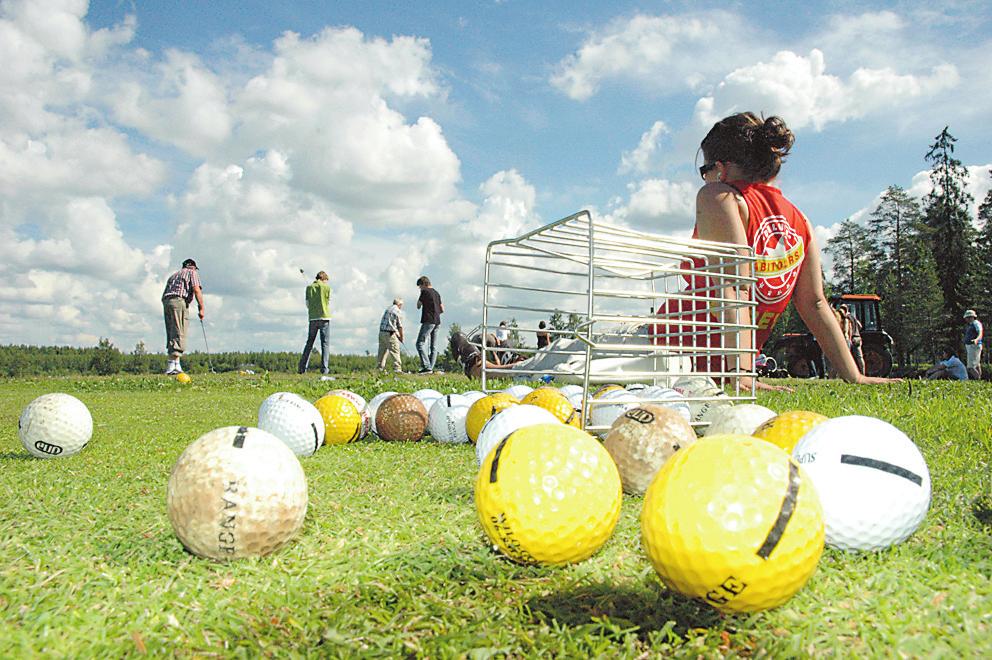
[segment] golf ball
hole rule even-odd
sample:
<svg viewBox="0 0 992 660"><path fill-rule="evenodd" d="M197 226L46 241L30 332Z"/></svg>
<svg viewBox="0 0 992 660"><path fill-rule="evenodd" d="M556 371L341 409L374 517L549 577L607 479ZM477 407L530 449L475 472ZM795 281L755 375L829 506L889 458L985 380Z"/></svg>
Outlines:
<svg viewBox="0 0 992 660"><path fill-rule="evenodd" d="M580 561L594 554L610 537L619 518L622 499L621 482L615 464L598 440L582 430L559 423L527 426L512 433L498 444L486 457L478 473L475 489L475 501L480 522L493 545L514 561L524 564L557 565Z"/></svg>
<svg viewBox="0 0 992 660"><path fill-rule="evenodd" d="M397 394L382 402L377 411L376 427L380 438L387 441L419 441L423 436L427 428L428 416L426 409L420 399L411 394Z"/></svg>
<svg viewBox="0 0 992 660"><path fill-rule="evenodd" d="M436 400L444 396L440 391L430 388L423 388L412 393L414 397L418 398L421 402L426 410L430 410Z"/></svg>
<svg viewBox="0 0 992 660"><path fill-rule="evenodd" d="M517 384L507 387L502 391L520 400L535 389L527 385L521 384Z"/></svg>
<svg viewBox="0 0 992 660"><path fill-rule="evenodd" d="M804 585L815 569L824 545L823 515L812 479L782 450L762 440L742 435L724 435L705 438L678 452L662 466L645 495L641 517L642 543L661 580L670 588L690 597L701 599L720 610L730 612L752 612L772 608L785 602Z"/></svg>
<svg viewBox="0 0 992 660"><path fill-rule="evenodd" d="M51 393L36 397L21 413L18 423L18 435L25 448L33 455L40 458L46 458L70 456L80 451L92 438L93 422L88 408L78 399L68 394L60 393Z"/></svg>
<svg viewBox="0 0 992 660"><path fill-rule="evenodd" d="M393 391L385 391L374 396L368 403L366 408L369 414L371 422L370 424L372 432L378 434L375 424L376 413L380 404L390 397L397 393Z"/></svg>
<svg viewBox="0 0 992 660"><path fill-rule="evenodd" d="M766 440L791 453L797 443L811 428L828 419L825 415L809 411L794 410L781 413L765 422L753 433L754 437Z"/></svg>
<svg viewBox="0 0 992 660"><path fill-rule="evenodd" d="M449 394L435 401L428 414L428 429L432 437L439 442L448 443L468 443L469 439L467 434L465 421L470 405L468 398L458 394Z"/></svg>
<svg viewBox="0 0 992 660"><path fill-rule="evenodd" d="M864 416L846 416L826 420L810 429L795 446L793 455L809 474L819 493L823 504L827 545L844 550L878 550L903 541L920 526L928 510L931 494L931 483L927 465L918 448L903 432L883 420Z"/></svg>
<svg viewBox="0 0 992 660"><path fill-rule="evenodd" d="M314 454L324 442L325 425L320 412L316 407L295 393L285 392L277 392L266 398L260 406L258 414L258 428L268 432L280 439L298 456L309 456Z"/></svg>
<svg viewBox="0 0 992 660"><path fill-rule="evenodd" d="M561 423L555 415L543 408L529 404L521 404L516 406L512 406L501 411L488 420L480 433L475 446L477 462L480 466L490 451L494 449L503 439L518 429L537 424L548 424Z"/></svg>
<svg viewBox="0 0 992 660"><path fill-rule="evenodd" d="M167 490L167 505L169 517L177 537L189 551L199 556L215 559L231 559L268 554L287 543L301 529L308 504L306 479L298 459L284 443L269 433L256 428L231 426L211 431L192 443L178 459L169 478Z"/></svg>
<svg viewBox="0 0 992 660"><path fill-rule="evenodd" d="M710 414L709 419L710 424L704 431L704 436L731 434L751 435L765 422L776 416L775 412L763 406L756 404L743 404L734 406L722 406Z"/></svg>
<svg viewBox="0 0 992 660"><path fill-rule="evenodd" d="M595 427L606 427L595 431L598 435L605 436L613 422L625 412L637 406L640 402L637 395L618 387L618 389L609 390L595 397L590 406L590 417L591 425ZM598 401L609 401L609 404L597 404Z"/></svg>
<svg viewBox="0 0 992 660"><path fill-rule="evenodd" d="M534 405L550 412L562 423L577 427L581 427L581 414L573 407L568 398L555 388L551 387L541 387L530 392L520 400L522 404Z"/></svg>
<svg viewBox="0 0 992 660"><path fill-rule="evenodd" d="M634 495L643 495L662 465L677 451L695 442L696 435L689 423L676 411L660 405L645 403L624 413L613 424L604 441L604 446L616 462L622 482L624 492Z"/></svg>
<svg viewBox="0 0 992 660"><path fill-rule="evenodd" d="M519 405L519 401L510 395L502 392L497 392L477 400L472 404L466 417L466 429L471 442L475 443L482 428L489 419L502 410L514 405Z"/></svg>
<svg viewBox="0 0 992 660"><path fill-rule="evenodd" d="M692 415L690 406L684 395L674 389L660 386L650 386L636 392L641 401L660 405L674 410L688 422L692 421Z"/></svg>
<svg viewBox="0 0 992 660"><path fill-rule="evenodd" d="M344 389L335 389L326 393L325 396L333 394L341 396L347 399L353 403L361 416L362 423L358 439L366 437L371 430L372 425L371 420L371 415L368 409L368 405L364 397L354 392Z"/></svg>
<svg viewBox="0 0 992 660"><path fill-rule="evenodd" d="M323 420L325 427L324 442L329 445L345 444L357 440L361 434L363 423L362 416L353 402L342 396L333 394L321 397L313 404L319 412Z"/></svg>

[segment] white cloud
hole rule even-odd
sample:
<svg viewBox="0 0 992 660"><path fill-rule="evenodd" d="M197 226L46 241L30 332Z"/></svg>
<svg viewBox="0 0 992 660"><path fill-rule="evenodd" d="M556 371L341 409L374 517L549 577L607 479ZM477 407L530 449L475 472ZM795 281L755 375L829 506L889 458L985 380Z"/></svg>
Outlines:
<svg viewBox="0 0 992 660"><path fill-rule="evenodd" d="M586 100L597 93L604 82L616 79L632 81L649 90L667 93L693 88L711 76L725 71L726 53L733 53L734 59L747 61L754 53L765 50L760 39L760 29L749 24L746 17L720 10L682 15L652 16L642 14L614 20L601 29L592 31L577 51L561 60L550 80L552 85L575 100Z"/></svg>
<svg viewBox="0 0 992 660"><path fill-rule="evenodd" d="M727 75L711 94L698 100L695 111L695 121L702 126L709 126L727 115L747 109L759 109L767 115L780 115L794 131L809 126L819 131L827 124L854 119L929 99L958 85L959 78L956 68L948 63L934 66L928 75L899 74L890 68L871 69L860 68L853 72L846 81L827 73L823 52L813 49L806 57L787 51L779 51L768 61L736 69Z"/></svg>
<svg viewBox="0 0 992 660"><path fill-rule="evenodd" d="M624 174L631 173L644 174L657 165L657 153L660 146L660 139L669 132L668 128L662 120L654 122L647 132L643 133L636 148L631 151L624 151L621 156L621 161L617 174Z"/></svg>

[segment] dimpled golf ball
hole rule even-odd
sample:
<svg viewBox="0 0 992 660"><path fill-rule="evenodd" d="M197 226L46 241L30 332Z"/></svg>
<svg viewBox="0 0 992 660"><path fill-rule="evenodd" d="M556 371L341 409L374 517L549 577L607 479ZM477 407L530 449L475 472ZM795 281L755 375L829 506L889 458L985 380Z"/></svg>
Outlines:
<svg viewBox="0 0 992 660"><path fill-rule="evenodd" d="M550 412L562 423L577 427L581 427L581 414L575 410L568 398L555 388L551 387L542 387L532 391L522 398L520 403L537 406Z"/></svg>
<svg viewBox="0 0 992 660"><path fill-rule="evenodd" d="M427 428L428 415L421 400L411 394L396 394L383 402L378 408L376 424L380 438L387 441L419 441L423 436Z"/></svg>
<svg viewBox="0 0 992 660"><path fill-rule="evenodd" d="M636 392L640 400L645 402L660 405L672 409L685 419L687 422L691 422L692 415L690 406L684 395L672 388L657 386L650 386Z"/></svg>
<svg viewBox="0 0 992 660"><path fill-rule="evenodd" d="M477 462L480 466L488 454L505 438L518 429L537 424L552 424L561 422L550 411L530 404L522 404L504 409L488 420L480 433L475 446Z"/></svg>
<svg viewBox="0 0 992 660"><path fill-rule="evenodd" d="M314 454L324 442L325 425L320 412L316 407L295 393L285 392L277 392L266 398L260 406L258 414L258 428L268 432L280 439L298 456L309 456Z"/></svg>
<svg viewBox="0 0 992 660"><path fill-rule="evenodd" d="M464 392L460 395L464 397L469 401L469 405L480 399L485 397L487 395L483 392L475 390Z"/></svg>
<svg viewBox="0 0 992 660"><path fill-rule="evenodd" d="M694 392L683 392L689 404L691 415L690 421L699 433L704 432L712 417L722 410L734 406L733 402L721 388L715 386Z"/></svg>
<svg viewBox="0 0 992 660"><path fill-rule="evenodd" d="M779 606L799 590L813 573L824 546L823 513L811 478L781 448L743 434L706 437L679 451L663 465L646 492L641 517L642 543L661 580L670 588L727 612L754 612Z"/></svg>
<svg viewBox="0 0 992 660"><path fill-rule="evenodd" d="M332 394L321 397L314 404L323 419L325 427L325 444L332 445L345 444L357 440L360 436L363 423L361 415L353 402L339 395Z"/></svg>
<svg viewBox="0 0 992 660"><path fill-rule="evenodd" d="M690 424L676 411L660 405L646 403L627 411L614 422L604 441L604 446L617 464L624 492L634 495L643 495L662 465L677 451L694 443L697 437Z"/></svg>
<svg viewBox="0 0 992 660"><path fill-rule="evenodd" d="M521 399L535 389L527 385L520 384L515 384L504 389L503 392L509 394L520 401Z"/></svg>
<svg viewBox="0 0 992 660"><path fill-rule="evenodd" d="M475 502L480 521L490 541L509 558L523 564L558 565L581 561L595 553L609 538L618 521L622 499L621 482L615 464L598 440L582 430L559 423L528 426L511 433L487 455L478 473L475 489Z"/></svg>
<svg viewBox="0 0 992 660"><path fill-rule="evenodd" d="M393 391L385 391L374 396L367 404L367 410L370 416L371 424L370 424L372 432L378 434L375 424L375 420L378 408L381 403L397 393Z"/></svg>
<svg viewBox="0 0 992 660"><path fill-rule="evenodd" d="M448 443L468 443L469 439L466 430L465 421L470 405L468 398L458 394L449 394L438 399L429 410L428 417L428 429L432 437L439 442Z"/></svg>
<svg viewBox="0 0 992 660"><path fill-rule="evenodd" d="M510 395L502 392L497 392L477 400L471 405L466 418L466 429L471 442L475 443L482 428L489 419L499 412L513 405L519 405L519 401Z"/></svg>
<svg viewBox="0 0 992 660"><path fill-rule="evenodd" d="M606 427L595 431L598 435L605 436L613 422L625 412L637 406L641 402L636 394L628 392L622 388L610 390L594 398L594 401L609 401L609 404L590 404L590 417L591 425L595 427Z"/></svg>
<svg viewBox="0 0 992 660"><path fill-rule="evenodd" d="M824 512L827 545L843 550L878 550L903 541L920 526L928 510L931 494L931 483L927 465L918 448L903 432L883 420L862 416L846 416L826 420L810 429L796 445L792 455L809 474L819 493Z"/></svg>
<svg viewBox="0 0 992 660"><path fill-rule="evenodd" d="M763 406L756 404L741 404L734 406L725 406L713 412L709 417L709 425L704 432L704 436L732 434L752 435L760 425L776 416L775 412Z"/></svg>
<svg viewBox="0 0 992 660"><path fill-rule="evenodd" d="M335 394L343 397L351 401L355 406L362 418L362 424L358 440L367 436L371 429L371 415L368 410L368 405L364 397L354 392L344 389L335 389L326 393L326 395Z"/></svg>
<svg viewBox="0 0 992 660"><path fill-rule="evenodd" d="M752 436L769 441L786 451L791 453L798 441L814 426L828 419L825 415L809 411L795 410L781 413L765 422L755 430Z"/></svg>
<svg viewBox="0 0 992 660"><path fill-rule="evenodd" d="M710 377L706 376L689 375L685 375L678 378L673 384L673 389L678 391L687 396L710 390L718 387L717 383Z"/></svg>
<svg viewBox="0 0 992 660"><path fill-rule="evenodd" d="M38 397L25 407L18 420L18 435L25 448L33 455L40 458L46 458L70 456L80 451L89 441L92 435L93 423L89 410L80 400L68 394L60 393L50 393Z"/></svg>
<svg viewBox="0 0 992 660"><path fill-rule="evenodd" d="M613 391L624 391L623 385L615 384L607 384L597 387L593 392L593 398L598 398L602 397L606 394Z"/></svg>
<svg viewBox="0 0 992 660"><path fill-rule="evenodd" d="M425 410L430 410L436 400L444 396L440 391L430 388L423 388L412 393L414 397L418 398L424 406Z"/></svg>
<svg viewBox="0 0 992 660"><path fill-rule="evenodd" d="M215 559L229 559L266 555L287 543L301 529L308 504L307 483L299 460L283 442L269 433L256 428L231 426L214 430L202 436L187 447L174 466L167 486L167 505L169 517L177 537L188 550L198 556Z"/></svg>
<svg viewBox="0 0 992 660"><path fill-rule="evenodd" d="M191 383L192 379L188 374L184 372L180 372L180 373L176 375L176 381L181 384L187 384Z"/></svg>
<svg viewBox="0 0 992 660"><path fill-rule="evenodd" d="M570 397L574 394L585 394L582 385L572 384L567 384L558 388L561 393L567 397Z"/></svg>

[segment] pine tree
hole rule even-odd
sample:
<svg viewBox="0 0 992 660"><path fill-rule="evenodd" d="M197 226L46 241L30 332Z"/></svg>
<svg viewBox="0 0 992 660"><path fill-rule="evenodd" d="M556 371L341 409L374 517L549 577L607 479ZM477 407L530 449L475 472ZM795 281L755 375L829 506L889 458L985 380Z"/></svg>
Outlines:
<svg viewBox="0 0 992 660"><path fill-rule="evenodd" d="M899 186L890 186L883 195L878 207L871 213L868 224L874 245L876 278L876 290L882 299L881 307L884 326L894 339L896 360L903 368L914 361L914 355L922 350L927 360L934 349L933 340L939 329L943 299L937 280L936 269L929 248L929 231L923 222L923 215L918 203Z"/></svg>
<svg viewBox="0 0 992 660"><path fill-rule="evenodd" d="M556 330L566 330L566 322L560 310L555 310L549 318L548 324L551 329Z"/></svg>
<svg viewBox="0 0 992 660"><path fill-rule="evenodd" d="M979 231L976 239L975 256L973 300L972 304L982 322L988 324L992 317L992 189L987 194L979 208L978 213ZM992 170L989 170L990 177L992 177ZM985 353L989 352L987 348Z"/></svg>
<svg viewBox="0 0 992 660"><path fill-rule="evenodd" d="M945 127L925 156L925 160L932 165L930 176L932 188L925 201L925 222L931 230L931 250L944 300L941 333L947 343L956 343L959 334L961 313L970 303L968 280L969 269L973 262L972 250L974 231L968 209L973 200L966 190L967 171L959 160L953 157L955 139Z"/></svg>
<svg viewBox="0 0 992 660"><path fill-rule="evenodd" d="M825 250L834 260L834 273L837 279L835 284L841 291L853 293L870 290L872 278L872 246L868 230L855 222L848 218L841 223L838 233L828 241Z"/></svg>

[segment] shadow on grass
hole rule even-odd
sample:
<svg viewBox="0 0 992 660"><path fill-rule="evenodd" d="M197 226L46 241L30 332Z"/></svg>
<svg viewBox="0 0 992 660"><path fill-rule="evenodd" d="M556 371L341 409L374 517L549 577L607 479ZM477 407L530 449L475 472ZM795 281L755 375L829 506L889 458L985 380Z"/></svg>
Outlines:
<svg viewBox="0 0 992 660"><path fill-rule="evenodd" d="M5 452L0 454L0 461L5 460L44 460L42 459L37 459L29 453L23 452Z"/></svg>
<svg viewBox="0 0 992 660"><path fill-rule="evenodd" d="M701 602L661 588L654 580L647 580L638 587L622 587L609 583L595 583L531 599L528 604L531 613L537 618L571 627L588 626L605 617L618 624L636 626L638 638L646 639L649 633L667 628L683 638L690 629L722 627L725 617L712 608Z"/></svg>

